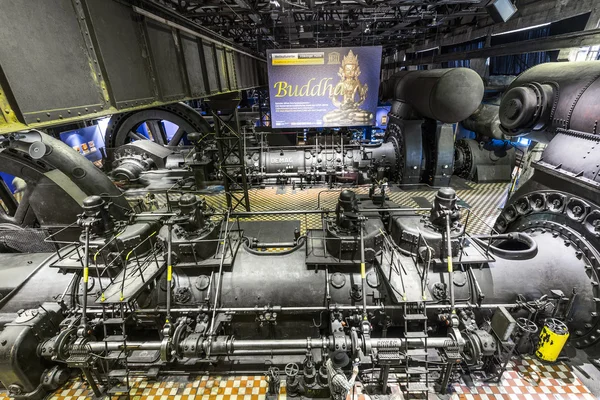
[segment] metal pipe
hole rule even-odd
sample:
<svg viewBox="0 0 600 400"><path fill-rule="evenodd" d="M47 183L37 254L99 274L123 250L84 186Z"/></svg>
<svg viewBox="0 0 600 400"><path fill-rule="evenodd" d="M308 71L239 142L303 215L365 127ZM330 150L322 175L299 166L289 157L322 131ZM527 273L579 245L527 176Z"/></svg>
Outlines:
<svg viewBox="0 0 600 400"><path fill-rule="evenodd" d="M447 257L447 261L449 277L449 281L448 283L450 296L450 300L451 312L455 314L455 299L454 290L453 271L452 254L451 239L450 218L450 214L446 212L446 235Z"/></svg>
<svg viewBox="0 0 600 400"><path fill-rule="evenodd" d="M234 352L240 350L251 350L272 349L309 348L321 348L328 344L329 340L326 338L308 338L304 339L293 339L271 340L233 340L231 346Z"/></svg>
<svg viewBox="0 0 600 400"><path fill-rule="evenodd" d="M103 353L106 351L137 350L161 350L161 341L135 342L131 342L129 341L124 344L123 342L108 342L98 341L96 342L88 342L87 345L93 353Z"/></svg>
<svg viewBox="0 0 600 400"><path fill-rule="evenodd" d="M167 282L166 303L167 311L166 320L166 324L169 324L171 319L171 314L170 310L171 306L172 277L172 224L168 224L167 227L168 231L167 232Z"/></svg>
<svg viewBox="0 0 600 400"><path fill-rule="evenodd" d="M219 215L225 215L229 214L231 218L236 218L256 216L267 215L284 215L307 214L328 214L334 212L331 210L313 210L287 210L265 211L233 212L235 213L215 213L209 214L214 216ZM359 209L358 212L387 212L430 211L432 208L375 208L371 209ZM171 217L177 215L174 213L144 213L139 216L148 216Z"/></svg>
<svg viewBox="0 0 600 400"><path fill-rule="evenodd" d="M390 212L396 212L417 211L430 211L431 207L427 208L382 208L364 209L360 209L357 211L362 213L367 212L377 212L375 211L383 212L381 211Z"/></svg>
<svg viewBox="0 0 600 400"><path fill-rule="evenodd" d="M327 210L284 210L282 211L269 211L251 212L253 211L247 212L239 212L231 213L230 216L234 218L243 217L247 217L265 215L283 215L306 214L327 214L333 211Z"/></svg>
<svg viewBox="0 0 600 400"><path fill-rule="evenodd" d="M88 290L89 268L89 238L90 232L89 225L86 224L85 229L85 240L84 257L83 280L83 287L82 310L82 315L81 326L83 329L82 333L85 337L87 329L87 304Z"/></svg>
<svg viewBox="0 0 600 400"><path fill-rule="evenodd" d="M252 248L276 248L291 247L295 247L297 243L293 242L278 242L280 243L274 242L276 243L260 243L252 244Z"/></svg>
<svg viewBox="0 0 600 400"><path fill-rule="evenodd" d="M226 244L229 239L228 236L228 232L230 216L228 210L227 215L225 222L225 229L223 239L223 244L219 270L217 278L215 298L214 302L214 306L211 321L210 328L208 332L209 338L209 349L208 354L210 357L210 352L213 336L213 332L216 316L216 309L217 309L220 297L221 285L223 270L223 266L225 258L226 248Z"/></svg>
<svg viewBox="0 0 600 400"><path fill-rule="evenodd" d="M365 258L364 235L364 220L361 220L360 225L360 246L361 268L361 276L362 290L363 312L363 320L368 320L367 313L367 303L366 299L367 295L366 290L366 271Z"/></svg>
<svg viewBox="0 0 600 400"><path fill-rule="evenodd" d="M231 355L235 356L258 355L289 355L302 354L302 355L306 354L306 348L291 348L289 349L272 349L250 350L238 350L234 351Z"/></svg>
<svg viewBox="0 0 600 400"><path fill-rule="evenodd" d="M236 340L232 338L228 339L229 345L224 346L218 341L210 341L210 347L211 353L215 355L228 354L236 355L249 354L256 354L255 351L263 351L284 350L288 352L293 352L310 348L314 349L329 348L333 345L333 341L326 337L319 338L294 339L272 340ZM161 346L161 341L133 342L109 342L97 341L88 343L91 352L100 354L106 351L139 350L160 350ZM407 339L403 338L370 338L370 344L372 348L388 348L391 346L400 347L404 346ZM434 337L426 339L428 347L442 348L452 346L454 343L452 339L448 337ZM408 347L422 347L424 343L423 339L408 339Z"/></svg>
<svg viewBox="0 0 600 400"><path fill-rule="evenodd" d="M217 308L215 312L230 313L254 313L262 311L267 311L286 312L290 313L299 312L305 313L337 310L344 311L359 311L360 309L356 306L338 306L332 305L328 307L323 306L319 307L246 307ZM501 307L508 308L517 308L521 305L514 303L506 303L484 304L480 305L468 303L454 305L456 309L468 308L485 309L493 309ZM187 308L181 308L171 309L172 312L177 313L204 312L209 312L214 310L212 308L202 307L191 307ZM372 306L365 307L369 310L401 310L403 306L391 305L386 306L382 305ZM138 309L134 311L140 314L165 313L165 309ZM427 304L424 308L432 310L448 309L449 305L435 304ZM90 313L100 314L102 310L87 311Z"/></svg>
<svg viewBox="0 0 600 400"><path fill-rule="evenodd" d="M287 313L306 313L339 310L340 311L358 311L362 309L355 306L338 306L332 305L328 307L324 306L318 307L245 307L217 308L215 312L224 313L254 313L264 311L273 311ZM472 308L479 309L493 309L501 307L511 309L520 307L520 305L515 303L503 303L481 304L482 305L467 303L455 304L454 309ZM202 307L187 307L183 308L172 308L170 312L177 313L206 312L212 312L214 308ZM366 310L401 310L403 306L391 305L386 306L382 305L372 306L366 306ZM134 313L141 314L166 313L165 309L158 308L154 309L137 309ZM439 310L448 309L450 305L440 304L428 304L424 307L429 310ZM101 309L88 310L87 314L101 314Z"/></svg>

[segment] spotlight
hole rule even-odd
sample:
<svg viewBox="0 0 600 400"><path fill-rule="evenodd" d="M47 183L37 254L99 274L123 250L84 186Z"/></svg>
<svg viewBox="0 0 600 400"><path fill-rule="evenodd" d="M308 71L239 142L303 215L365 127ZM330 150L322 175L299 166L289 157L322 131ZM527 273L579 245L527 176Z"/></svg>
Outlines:
<svg viewBox="0 0 600 400"><path fill-rule="evenodd" d="M517 12L517 9L510 0L491 0L486 7L487 12L495 23L499 23L506 22Z"/></svg>

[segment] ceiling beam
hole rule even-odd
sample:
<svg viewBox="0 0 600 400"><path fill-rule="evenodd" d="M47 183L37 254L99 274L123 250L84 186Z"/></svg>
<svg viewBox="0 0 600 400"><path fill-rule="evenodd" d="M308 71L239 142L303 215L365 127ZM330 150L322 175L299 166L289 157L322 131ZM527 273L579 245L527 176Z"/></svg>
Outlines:
<svg viewBox="0 0 600 400"><path fill-rule="evenodd" d="M585 13L590 11L598 6L598 0L557 0L549 1L540 1L519 7L518 14L507 22L494 24L492 20L488 18L479 21L479 25L475 27L462 26L449 32L435 40L425 40L424 42L408 47L408 51L415 52L435 47L454 45L463 43L492 34L502 33L522 28L560 20L568 18Z"/></svg>
<svg viewBox="0 0 600 400"><path fill-rule="evenodd" d="M579 47L600 44L600 29L593 29L595 30L584 31L552 36L548 37L516 42L500 45L493 46L481 49L430 56L420 59L397 62L393 64L397 67L410 66L428 64L437 64L450 61L494 57L492 56L500 56L521 54L545 51L560 50L566 48Z"/></svg>

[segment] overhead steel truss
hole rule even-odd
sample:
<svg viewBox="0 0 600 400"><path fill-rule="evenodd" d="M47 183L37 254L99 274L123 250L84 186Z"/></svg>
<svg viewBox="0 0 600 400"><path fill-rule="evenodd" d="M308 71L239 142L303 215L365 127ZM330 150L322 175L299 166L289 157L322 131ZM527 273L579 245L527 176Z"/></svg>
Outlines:
<svg viewBox="0 0 600 400"><path fill-rule="evenodd" d="M441 34L465 20L488 15L482 7L488 2L477 0L276 0L154 0L221 34L258 51L275 47L329 47L349 45L380 45L391 48L399 44Z"/></svg>

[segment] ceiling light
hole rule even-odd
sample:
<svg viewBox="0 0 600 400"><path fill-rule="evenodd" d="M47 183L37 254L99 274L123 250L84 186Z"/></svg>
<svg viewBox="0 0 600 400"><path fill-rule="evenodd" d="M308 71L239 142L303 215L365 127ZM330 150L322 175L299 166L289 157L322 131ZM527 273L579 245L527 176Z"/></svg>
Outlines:
<svg viewBox="0 0 600 400"><path fill-rule="evenodd" d="M517 32L529 30L546 26L550 25L552 23L545 23L543 24L538 25L522 28L521 28L514 30L503 32L492 34L492 36L497 36L515 33Z"/></svg>

